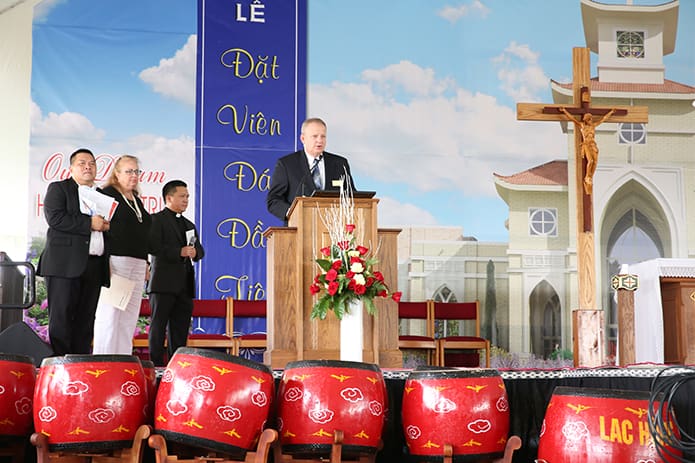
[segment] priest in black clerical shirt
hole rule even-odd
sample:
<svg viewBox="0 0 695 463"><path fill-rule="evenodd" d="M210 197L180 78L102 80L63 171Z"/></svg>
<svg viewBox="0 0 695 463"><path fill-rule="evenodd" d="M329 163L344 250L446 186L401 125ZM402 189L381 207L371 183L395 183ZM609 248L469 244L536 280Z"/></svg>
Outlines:
<svg viewBox="0 0 695 463"><path fill-rule="evenodd" d="M153 215L149 238L150 252L152 256L150 278L147 289L152 310L152 316L149 333L149 344L150 358L156 366L165 366L168 360L178 348L186 345L193 309L193 299L195 295L195 277L192 263L199 260L205 255L194 224L181 215L188 207L189 194L186 183L180 180L172 180L163 187L162 193L166 206L163 210ZM164 347L165 335L168 344L166 357Z"/></svg>

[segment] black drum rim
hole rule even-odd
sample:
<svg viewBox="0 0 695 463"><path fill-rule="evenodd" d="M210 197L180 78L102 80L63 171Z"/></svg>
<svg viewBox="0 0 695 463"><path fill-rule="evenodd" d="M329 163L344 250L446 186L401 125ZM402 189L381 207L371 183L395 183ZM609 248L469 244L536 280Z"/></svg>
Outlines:
<svg viewBox="0 0 695 463"><path fill-rule="evenodd" d="M504 456L504 452L490 452L492 453L478 454L458 454L454 453L452 456L452 462L457 463L471 463L483 461L490 461L502 458ZM404 455L405 461L413 463L428 462L442 462L444 457L440 455L422 455L407 453L409 454Z"/></svg>
<svg viewBox="0 0 695 463"><path fill-rule="evenodd" d="M156 433L160 434L167 440L178 443L222 453L226 454L235 458L245 458L246 454L249 450L245 448L208 439L197 437L174 431L163 429L159 429L155 428Z"/></svg>
<svg viewBox="0 0 695 463"><path fill-rule="evenodd" d="M284 371L303 368L335 368L354 369L370 371L377 373L381 373L381 369L376 364L343 360L317 359L319 360L301 360L288 362L285 367Z"/></svg>
<svg viewBox="0 0 695 463"><path fill-rule="evenodd" d="M307 443L305 444L283 444L282 447L283 452L297 457L307 457L323 455L329 455L332 449L332 444L316 444ZM360 456L374 455L378 452L378 448L369 446L363 446L347 444L342 444L342 454L344 458Z"/></svg>
<svg viewBox="0 0 695 463"><path fill-rule="evenodd" d="M482 378L497 377L501 378L500 373L495 369L487 369L483 368L479 369L457 369L435 368L416 369L409 372L407 380L452 379Z"/></svg>
<svg viewBox="0 0 695 463"><path fill-rule="evenodd" d="M210 349L185 347L180 347L175 352L170 361L174 359L176 355L187 355L222 361L243 366L260 371L272 376L272 370L267 365L241 357Z"/></svg>
<svg viewBox="0 0 695 463"><path fill-rule="evenodd" d="M649 400L650 395L650 391L615 389L599 388L579 388L567 386L556 386L551 396L565 397L566 396L572 396L603 399L616 399L639 400Z"/></svg>
<svg viewBox="0 0 695 463"><path fill-rule="evenodd" d="M141 366L141 363L137 356L121 354L67 354L69 355L62 356L48 357L42 360L41 367L57 365L66 365L92 363L136 363Z"/></svg>
<svg viewBox="0 0 695 463"><path fill-rule="evenodd" d="M8 361L20 363L28 363L32 365L34 364L34 359L27 355L12 353L8 353L0 352L0 361Z"/></svg>
<svg viewBox="0 0 695 463"><path fill-rule="evenodd" d="M121 449L125 449L131 447L133 443L132 439L128 440L101 441L77 442L63 442L49 443L48 447L50 451L64 451L86 453L95 453Z"/></svg>

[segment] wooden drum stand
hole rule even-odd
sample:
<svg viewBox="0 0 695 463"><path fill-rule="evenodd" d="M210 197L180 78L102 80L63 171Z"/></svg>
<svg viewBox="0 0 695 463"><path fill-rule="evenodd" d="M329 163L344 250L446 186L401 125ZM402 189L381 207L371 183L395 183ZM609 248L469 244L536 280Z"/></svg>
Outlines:
<svg viewBox="0 0 695 463"><path fill-rule="evenodd" d="M151 427L147 425L141 425L136 431L133 441L132 447L124 449L115 450L108 453L87 453L49 452L48 438L44 434L38 433L32 434L30 441L36 447L37 453L37 463L141 463L143 452L145 447L144 442L150 435L152 431Z"/></svg>

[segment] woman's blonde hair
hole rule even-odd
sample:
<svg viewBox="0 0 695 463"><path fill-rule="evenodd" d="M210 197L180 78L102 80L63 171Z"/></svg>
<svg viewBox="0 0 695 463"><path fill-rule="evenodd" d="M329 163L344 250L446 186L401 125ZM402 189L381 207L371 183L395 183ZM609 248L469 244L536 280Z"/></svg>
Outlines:
<svg viewBox="0 0 695 463"><path fill-rule="evenodd" d="M113 186L117 190L122 193L116 174L118 172L120 172L120 165L122 161L134 161L139 169L139 161L137 157L130 155L123 155L118 158L114 164L113 168L109 177L105 183L104 183L103 187ZM138 184L134 192L135 194L140 195L139 184Z"/></svg>

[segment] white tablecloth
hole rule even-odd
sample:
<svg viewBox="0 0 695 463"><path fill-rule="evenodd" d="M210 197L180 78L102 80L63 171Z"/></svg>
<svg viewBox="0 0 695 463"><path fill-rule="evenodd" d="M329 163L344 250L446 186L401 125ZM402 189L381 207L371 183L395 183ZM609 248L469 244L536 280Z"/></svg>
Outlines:
<svg viewBox="0 0 695 463"><path fill-rule="evenodd" d="M664 359L663 316L661 299L660 282L661 277L695 278L695 259L677 259L659 258L628 266L628 273L638 275L639 279L639 286L634 295L635 323L635 359L637 363L647 362L662 363Z"/></svg>

